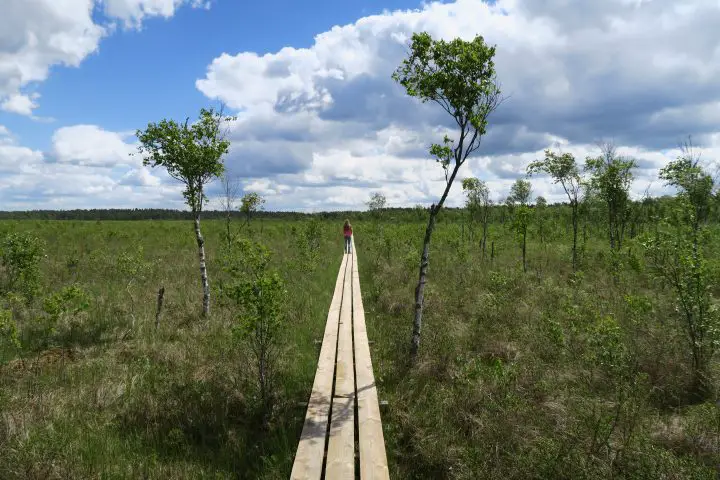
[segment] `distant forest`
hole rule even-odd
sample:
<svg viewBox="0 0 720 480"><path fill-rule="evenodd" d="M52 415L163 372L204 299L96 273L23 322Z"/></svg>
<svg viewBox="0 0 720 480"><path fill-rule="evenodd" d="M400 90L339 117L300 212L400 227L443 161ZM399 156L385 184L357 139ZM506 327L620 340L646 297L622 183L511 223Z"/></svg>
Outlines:
<svg viewBox="0 0 720 480"><path fill-rule="evenodd" d="M68 220L101 221L164 220L192 220L192 215L190 211L167 209L137 209L86 209L62 210L0 211L0 220ZM390 221L409 221L426 220L428 207L417 205L415 207L397 208L385 208L380 211L339 211L308 213L289 211L259 211L253 213L253 219L299 220L313 218L332 220L341 220L348 217L352 221L359 221L368 219ZM671 206L676 198L671 196L664 196L631 202L628 214L630 224L650 222L671 214ZM588 199L581 204L581 209L585 210L586 220L592 222L596 215L601 223L603 205L595 199ZM468 211L464 208L446 208L441 212L440 221L461 221ZM569 215L568 203L547 204L547 216L559 219ZM506 206L502 203L492 206L491 222L505 223L507 215ZM713 223L720 221L720 198L716 198L708 219ZM202 213L202 219L225 219L227 212L220 210L210 210ZM232 217L242 221L245 217L242 212L236 210L230 213Z"/></svg>

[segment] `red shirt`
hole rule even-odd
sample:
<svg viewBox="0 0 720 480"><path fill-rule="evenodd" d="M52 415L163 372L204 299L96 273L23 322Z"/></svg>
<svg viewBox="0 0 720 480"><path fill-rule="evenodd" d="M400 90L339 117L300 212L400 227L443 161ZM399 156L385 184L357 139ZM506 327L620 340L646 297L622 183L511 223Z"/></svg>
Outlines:
<svg viewBox="0 0 720 480"><path fill-rule="evenodd" d="M345 237L349 237L352 236L352 228L349 226L345 226L343 227L344 235Z"/></svg>

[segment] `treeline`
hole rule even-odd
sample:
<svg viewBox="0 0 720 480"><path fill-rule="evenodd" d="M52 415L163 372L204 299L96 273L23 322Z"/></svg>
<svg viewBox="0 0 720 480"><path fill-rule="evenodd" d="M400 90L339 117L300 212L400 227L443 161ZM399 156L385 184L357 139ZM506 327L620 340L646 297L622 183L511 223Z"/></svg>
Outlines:
<svg viewBox="0 0 720 480"><path fill-rule="evenodd" d="M93 221L174 220L192 220L193 216L191 211L163 209L136 208L138 209L85 209L61 210L0 211L0 220L70 220ZM348 217L351 221L373 220L388 222L402 222L423 220L427 219L427 208L418 205L414 207L398 208L385 207L380 210L360 211L336 211L309 213L290 211L258 211L252 215L257 219L298 220L313 218L340 221ZM646 198L640 201L634 201L630 203L631 217L630 224L643 224L669 215L676 197L664 196L655 198ZM467 208L445 208L439 218L439 222L463 223L467 216ZM509 220L509 207L504 204L492 204L490 208L490 223L504 223ZM546 208L549 216L558 220L568 219L571 213L569 204L565 203L548 204ZM601 205L595 205L591 202L586 202L585 206L588 223L602 225L604 221ZM227 219L228 212L219 210L209 210L202 213L203 219L214 220ZM716 201L710 215L711 222L720 222L720 202ZM243 219L244 215L240 210L230 212L232 219Z"/></svg>
<svg viewBox="0 0 720 480"><path fill-rule="evenodd" d="M6 211L0 211L0 220L66 220L107 221L156 220L193 220L193 213L189 211L167 209L90 209L56 210ZM305 218L308 214L297 212L258 212L253 215L257 218L276 218L294 220ZM227 213L223 211L205 211L202 216L206 219L223 219L227 217ZM233 218L243 218L243 213L239 211L231 212Z"/></svg>

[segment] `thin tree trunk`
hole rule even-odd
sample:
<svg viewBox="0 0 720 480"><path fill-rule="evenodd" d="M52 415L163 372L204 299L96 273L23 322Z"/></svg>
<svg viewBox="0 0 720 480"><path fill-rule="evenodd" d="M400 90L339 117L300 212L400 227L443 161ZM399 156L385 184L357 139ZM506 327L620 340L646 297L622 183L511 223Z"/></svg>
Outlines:
<svg viewBox="0 0 720 480"><path fill-rule="evenodd" d="M526 237L527 227L525 227L523 231L522 253L523 267L523 271L525 272L527 271L526 260Z"/></svg>
<svg viewBox="0 0 720 480"><path fill-rule="evenodd" d="M430 215L424 238L419 270L419 279L415 291L415 307L411 347L411 358L416 359L419 348L422 323L422 318L424 302L424 292L429 262L429 250L432 233L435 227L436 217L443 205L448 195L453 182L462 163L456 163L452 173L447 181L445 190L437 205L431 206L430 211Z"/></svg>
<svg viewBox="0 0 720 480"><path fill-rule="evenodd" d="M483 220L483 227L482 248L482 256L483 260L485 259L486 251L487 230L488 226L488 222L487 217Z"/></svg>
<svg viewBox="0 0 720 480"><path fill-rule="evenodd" d="M210 312L210 289L208 279L205 254L204 245L204 239L201 232L200 225L200 214L195 212L194 226L198 250L200 268L200 272L203 291L202 314L206 318Z"/></svg>
<svg viewBox="0 0 720 480"><path fill-rule="evenodd" d="M576 204L573 205L572 214L573 237L572 256L572 265L573 271L577 271L577 245L578 229L577 206Z"/></svg>
<svg viewBox="0 0 720 480"><path fill-rule="evenodd" d="M434 229L438 206L431 209L429 219L424 238L419 271L419 280L415 290L415 311L412 335L411 352L412 359L416 357L419 349L422 324L422 319L424 300L424 291L426 283L427 271L429 263L429 249L432 233Z"/></svg>
<svg viewBox="0 0 720 480"><path fill-rule="evenodd" d="M157 329L159 328L162 309L165 289L163 285L158 292L157 301L157 305L155 321L155 328Z"/></svg>
<svg viewBox="0 0 720 480"><path fill-rule="evenodd" d="M228 210L226 218L226 233L227 245L229 249L231 246L231 238L232 240L231 233L231 214Z"/></svg>

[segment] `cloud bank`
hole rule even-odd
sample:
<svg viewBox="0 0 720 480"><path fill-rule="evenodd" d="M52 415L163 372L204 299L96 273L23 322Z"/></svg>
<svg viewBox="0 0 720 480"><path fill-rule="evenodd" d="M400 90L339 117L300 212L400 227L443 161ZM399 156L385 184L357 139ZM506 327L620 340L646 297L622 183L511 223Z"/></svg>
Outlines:
<svg viewBox="0 0 720 480"><path fill-rule="evenodd" d="M211 103L220 99L239 114L228 135L232 143L227 162L229 171L240 178L245 190L254 190L267 197L269 209L325 210L362 208L372 191L384 192L393 207L435 202L443 187L442 171L427 155L428 146L447 133L452 136L452 120L441 110L407 97L389 76L407 54L407 42L414 31L428 31L433 37L470 39L479 34L497 47L496 66L506 100L490 119L490 129L480 149L460 173L486 179L496 200L506 197L510 185L545 148L557 145L575 154L579 161L598 152L594 142L611 138L619 147L619 152L639 159L633 195L666 193L656 171L679 153L677 146L690 133L707 161L720 158L720 12L717 0L609 0L605 1L527 0L457 0L452 3L429 3L421 8L369 16L318 34L310 48L287 47L270 54L231 50L208 61L206 72L194 85ZM147 170L130 157L135 139L123 132L109 132L95 125L69 125L55 130L51 152L40 152L14 144L0 129L0 168L8 169L9 180L0 192L8 205L113 206L180 207L179 188L160 172ZM106 0L96 5L92 0L38 1L42 7L31 9L25 0L9 0L9 14L0 19L0 97L6 110L29 115L38 99L22 89L47 77L51 64L77 66L112 28L94 23L91 15L94 5L125 28L140 28L144 19L153 16L170 17L180 6L207 7L205 2L173 0ZM532 178L535 192L551 201L563 201L563 193L546 179ZM462 189L456 185L448 204L461 205ZM68 183L50 181L46 175L60 175Z"/></svg>

